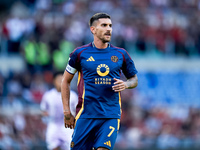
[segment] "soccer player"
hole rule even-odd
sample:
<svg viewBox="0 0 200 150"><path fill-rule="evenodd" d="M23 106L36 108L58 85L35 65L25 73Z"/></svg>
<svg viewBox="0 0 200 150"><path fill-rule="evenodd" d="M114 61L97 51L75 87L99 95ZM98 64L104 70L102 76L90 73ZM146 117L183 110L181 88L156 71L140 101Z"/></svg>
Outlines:
<svg viewBox="0 0 200 150"><path fill-rule="evenodd" d="M48 117L48 121L46 133L46 138L47 146L49 150L58 150L60 149L65 150L69 150L70 148L71 137L73 132L73 129L66 129L64 125L64 121L63 108L61 94L61 87L62 73L58 72L54 74L54 84L55 88L53 88L45 93L42 99L40 106L42 111L42 115ZM78 102L78 98L77 94L73 91L70 91L70 106L72 115L75 115L75 112L76 106Z"/></svg>
<svg viewBox="0 0 200 150"><path fill-rule="evenodd" d="M72 134L71 150L90 150L93 148L96 150L112 150L114 146L119 128L121 112L121 101L120 92L129 88L135 88L138 83L137 74L136 76L137 71L133 61L126 50L114 46L109 43L111 39L112 29L112 24L110 16L105 13L97 13L91 17L89 23L91 32L94 38L94 41L81 47L76 48L70 55L69 61L63 76L61 87L63 106L65 118L65 123L66 127L73 128L75 127L73 135ZM70 83L73 78L77 70L78 72L78 84L79 102L77 106L77 114L75 119L71 113L71 107L69 106L70 98ZM120 77L121 69L128 80L126 81L120 80Z"/></svg>

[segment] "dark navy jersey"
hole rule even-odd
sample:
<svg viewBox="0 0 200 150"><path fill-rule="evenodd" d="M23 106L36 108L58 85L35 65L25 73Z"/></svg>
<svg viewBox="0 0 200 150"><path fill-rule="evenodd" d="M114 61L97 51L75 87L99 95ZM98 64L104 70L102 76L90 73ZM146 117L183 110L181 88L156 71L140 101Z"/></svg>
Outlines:
<svg viewBox="0 0 200 150"><path fill-rule="evenodd" d="M77 106L77 110L78 110L76 118L120 118L121 114L121 99L120 92L114 92L112 89L113 83L115 82L113 78L120 79L121 70L122 70L127 79L133 77L137 72L133 61L129 55L124 49L112 46L111 44L105 49L99 49L95 47L93 43L79 47L70 54L70 58L66 69L69 73L74 74L78 71L78 84L79 102Z"/></svg>

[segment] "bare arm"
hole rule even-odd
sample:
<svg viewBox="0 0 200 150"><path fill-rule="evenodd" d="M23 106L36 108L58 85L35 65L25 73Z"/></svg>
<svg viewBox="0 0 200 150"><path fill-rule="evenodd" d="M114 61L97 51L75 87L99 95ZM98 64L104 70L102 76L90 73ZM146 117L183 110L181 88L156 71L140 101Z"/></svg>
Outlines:
<svg viewBox="0 0 200 150"><path fill-rule="evenodd" d="M112 87L115 92L119 92L125 90L126 89L130 89L135 88L138 84L138 79L136 73L135 75L126 81L123 81L119 79L114 78L114 80L117 82L114 82L114 86L112 86Z"/></svg>
<svg viewBox="0 0 200 150"><path fill-rule="evenodd" d="M71 114L70 107L70 85L72 78L73 80L74 75L71 74L66 71L65 70L61 84L61 91L62 99L63 107L63 111L65 118L64 116L65 126L67 128L74 128L74 124L75 120L74 116Z"/></svg>
<svg viewBox="0 0 200 150"><path fill-rule="evenodd" d="M138 83L138 79L136 73L132 78L128 79L125 83L126 87L126 89L131 89L137 87Z"/></svg>

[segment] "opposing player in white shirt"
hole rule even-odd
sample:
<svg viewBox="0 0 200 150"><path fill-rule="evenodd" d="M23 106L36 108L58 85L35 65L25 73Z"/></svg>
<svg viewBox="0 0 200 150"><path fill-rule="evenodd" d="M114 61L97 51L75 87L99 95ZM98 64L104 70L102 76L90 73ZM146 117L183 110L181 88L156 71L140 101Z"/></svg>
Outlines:
<svg viewBox="0 0 200 150"><path fill-rule="evenodd" d="M73 131L73 129L67 128L65 128L64 120L63 109L61 94L61 87L62 73L55 73L54 76L54 86L56 87L46 92L43 97L40 105L42 112L43 116L48 116L48 121L46 133L46 138L47 148L50 150L60 150L58 149L66 150L70 150L70 146L71 138ZM70 91L70 104L74 117L76 110L76 106L78 102L78 97L75 91Z"/></svg>

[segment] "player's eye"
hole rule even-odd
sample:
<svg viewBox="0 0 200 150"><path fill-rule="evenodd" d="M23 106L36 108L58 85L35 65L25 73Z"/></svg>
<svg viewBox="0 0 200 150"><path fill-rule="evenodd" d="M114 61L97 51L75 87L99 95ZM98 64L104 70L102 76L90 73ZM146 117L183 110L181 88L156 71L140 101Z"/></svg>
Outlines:
<svg viewBox="0 0 200 150"><path fill-rule="evenodd" d="M108 25L106 24L102 24L103 27L106 27Z"/></svg>
<svg viewBox="0 0 200 150"><path fill-rule="evenodd" d="M112 24L108 25L111 27L112 27Z"/></svg>

